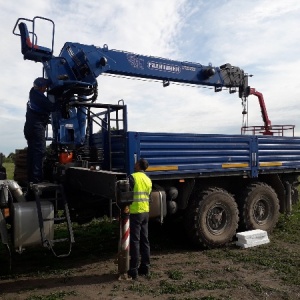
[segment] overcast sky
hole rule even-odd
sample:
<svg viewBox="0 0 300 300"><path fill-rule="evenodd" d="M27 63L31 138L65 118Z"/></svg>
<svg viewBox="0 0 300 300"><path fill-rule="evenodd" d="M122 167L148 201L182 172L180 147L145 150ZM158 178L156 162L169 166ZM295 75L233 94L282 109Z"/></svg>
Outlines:
<svg viewBox="0 0 300 300"><path fill-rule="evenodd" d="M102 46L106 43L110 49L122 50L150 56L157 56L174 60L195 62L207 65L219 66L228 63L239 67L249 74L255 75L249 79L249 85L263 93L269 116L273 125L296 124L296 135L300 136L300 91L299 87L300 51L300 1L296 0L197 0L108 0L96 1L70 0L38 1L28 0L0 1L0 28L1 40L0 55L1 65L0 80L1 84L0 95L0 151L6 155L26 146L23 131L28 93L35 78L42 75L42 64L23 60L19 37L13 35L12 31L16 21L20 17L31 19L35 16L41 16L52 19L55 23L55 35L54 56L58 55L65 42L77 42L90 45ZM98 77L99 93L97 102L116 104L119 99L123 99L128 107L128 126L131 131L210 133L239 134L242 123L242 106L237 94L229 94L227 90L217 93L210 89L172 84L166 88L162 88L162 83L115 78L101 75ZM256 96L250 96L248 100L249 110L249 125L263 125L260 110ZM49 42L50 38L48 33L45 42Z"/></svg>

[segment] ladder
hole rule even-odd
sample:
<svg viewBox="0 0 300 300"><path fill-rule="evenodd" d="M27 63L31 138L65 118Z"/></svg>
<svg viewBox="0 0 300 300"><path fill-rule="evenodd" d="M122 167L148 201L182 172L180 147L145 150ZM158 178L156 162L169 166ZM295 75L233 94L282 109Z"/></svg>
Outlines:
<svg viewBox="0 0 300 300"><path fill-rule="evenodd" d="M41 182L43 183L32 184L30 188L33 192L36 203L37 208L38 220L41 237L41 241L43 246L51 250L56 257L66 257L71 253L72 245L74 242L74 237L70 215L68 206L65 195L63 186L59 184L45 182ZM57 224L65 223L67 227L68 232L68 236L64 238L51 239L51 240L46 237L44 226L44 221L53 221L54 225ZM54 208L54 218L44 218L42 212L41 201L49 201L53 204ZM67 253L58 255L54 250L54 245L58 243L64 243L68 243L68 249Z"/></svg>
<svg viewBox="0 0 300 300"><path fill-rule="evenodd" d="M123 100L118 100L118 107L113 107L108 106L106 115L105 119L106 123L108 151L108 154L106 158L108 161L108 170L112 171L121 172L125 172L126 168L125 162L126 158L126 142L127 124L127 120L126 118L127 114L127 110Z"/></svg>

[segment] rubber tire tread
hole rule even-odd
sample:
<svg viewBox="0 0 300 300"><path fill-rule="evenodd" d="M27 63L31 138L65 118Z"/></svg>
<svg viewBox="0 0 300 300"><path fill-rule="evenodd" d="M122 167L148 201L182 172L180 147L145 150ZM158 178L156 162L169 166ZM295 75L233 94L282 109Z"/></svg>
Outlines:
<svg viewBox="0 0 300 300"><path fill-rule="evenodd" d="M212 187L200 192L193 194L190 199L191 199L190 203L186 211L184 222L185 226L185 230L189 239L193 244L197 246L201 246L207 248L212 248L222 246L230 242L236 233L238 226L239 217L238 216L238 207L232 195L225 190L217 187ZM227 207L227 211L232 221L229 225L225 232L223 232L221 236L216 236L209 232L209 230L205 226L205 218L206 214L211 206L213 206L209 204L213 201L216 202L221 202ZM217 201L213 199L217 196Z"/></svg>
<svg viewBox="0 0 300 300"><path fill-rule="evenodd" d="M241 215L240 224L240 228L243 230L252 230L259 229L264 230L268 232L272 232L275 227L279 217L279 200L276 193L273 188L265 183L260 182L258 183L253 183L247 186L239 200L240 206L240 217ZM258 224L252 219L251 215L253 208L254 201L256 196L259 191L263 192L272 202L268 201L271 205L270 209L272 210L273 216L268 223L262 226Z"/></svg>

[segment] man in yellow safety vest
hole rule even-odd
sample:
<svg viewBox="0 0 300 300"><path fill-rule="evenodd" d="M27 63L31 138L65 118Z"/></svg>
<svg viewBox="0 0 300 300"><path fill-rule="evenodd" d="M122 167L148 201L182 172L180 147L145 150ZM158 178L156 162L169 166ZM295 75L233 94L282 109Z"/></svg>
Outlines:
<svg viewBox="0 0 300 300"><path fill-rule="evenodd" d="M130 206L130 267L128 274L132 279L136 279L138 275L149 275L150 257L150 248L148 236L149 207L149 200L152 187L152 181L144 172L149 166L148 161L142 158L136 162L134 169L135 172L129 176L130 187L133 191L134 197L134 201ZM141 255L141 262L140 258Z"/></svg>

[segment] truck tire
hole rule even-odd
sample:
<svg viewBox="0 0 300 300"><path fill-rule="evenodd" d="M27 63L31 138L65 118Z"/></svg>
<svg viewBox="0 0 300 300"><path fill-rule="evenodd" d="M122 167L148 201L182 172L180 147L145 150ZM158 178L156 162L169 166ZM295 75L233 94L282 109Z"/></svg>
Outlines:
<svg viewBox="0 0 300 300"><path fill-rule="evenodd" d="M264 183L251 183L245 190L239 200L240 205L241 225L240 223L242 229L249 230L259 229L271 232L275 227L279 217L279 200L276 193L273 188L268 185Z"/></svg>
<svg viewBox="0 0 300 300"><path fill-rule="evenodd" d="M197 195L192 196L190 205L188 206L185 218L185 227L188 236L193 243L198 246L203 246L207 248L222 246L231 241L236 232L238 225L238 208L233 196L223 189L217 188L210 188L201 192Z"/></svg>

